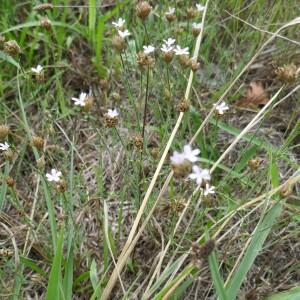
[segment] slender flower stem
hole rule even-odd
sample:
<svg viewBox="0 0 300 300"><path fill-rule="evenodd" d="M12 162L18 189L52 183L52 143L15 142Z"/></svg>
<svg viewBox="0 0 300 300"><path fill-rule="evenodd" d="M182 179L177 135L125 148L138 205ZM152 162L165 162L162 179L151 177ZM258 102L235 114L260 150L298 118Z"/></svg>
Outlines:
<svg viewBox="0 0 300 300"><path fill-rule="evenodd" d="M119 133L118 129L114 126L113 128L121 143L125 151L126 151L126 147Z"/></svg>

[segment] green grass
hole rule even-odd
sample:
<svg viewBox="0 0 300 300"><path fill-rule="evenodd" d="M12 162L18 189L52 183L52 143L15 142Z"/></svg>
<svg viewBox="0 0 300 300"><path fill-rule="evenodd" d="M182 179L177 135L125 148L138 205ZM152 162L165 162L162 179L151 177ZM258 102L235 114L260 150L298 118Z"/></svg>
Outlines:
<svg viewBox="0 0 300 300"><path fill-rule="evenodd" d="M184 97L189 80L190 68L183 68L175 57L169 65L164 61L160 49L163 40L173 36L179 45L193 53L196 41L191 32L192 23L201 21L202 13L193 20L186 20L186 9L195 5L194 1L152 1L153 10L144 23L136 16L134 1L117 1L112 7L103 1L89 0L84 7L70 7L69 1L51 1L55 8L46 12L37 12L32 9L39 2L2 0L0 8L0 35L7 40L16 40L22 50L18 56L8 55L0 43L0 125L8 124L11 133L0 142L9 141L13 155L10 159L0 150L0 221L11 231L0 231L0 299L24 299L36 291L38 297L48 299L105 299L108 291L113 299L132 299L135 293L141 299L196 299L237 299L241 293L257 292L260 299L297 299L299 266L291 262L295 254L287 244L297 247L299 216L299 79L283 86L273 73L275 67L294 63L299 70L298 24L282 30L280 34L291 41L278 37L268 44L249 67L240 75L244 67L271 36L267 31L272 33L298 16L298 2L256 0L246 4L242 0L209 1L198 59L202 67L194 74L189 95L190 107L184 114L170 148L139 220L134 222L179 115L177 107ZM213 169L211 184L216 187L216 196L204 198L193 181L172 177L169 157L173 151L180 151L193 138L193 147L201 150L199 165ZM270 106L256 124L216 166L219 158L257 114L262 107L246 109L235 106L246 94L248 83L261 80L276 104ZM208 236L217 240L216 247L200 269L194 266L190 249L193 241L203 246ZM126 49L120 54L113 48L112 41L116 31L110 23L124 17L131 36L126 39ZM137 54L148 43L156 46L155 63L152 68L137 66ZM213 113L199 134L195 134L220 97L230 105L230 110L222 117ZM89 111L81 110L70 98L93 91L93 105ZM105 114L108 108L117 108L120 113L118 123L113 129L105 125ZM60 170L64 181L61 190L44 176L53 168ZM170 5L176 7L177 20L169 24L163 15ZM39 64L44 67L45 80L39 83L30 70ZM51 30L40 27L40 19L46 16L51 20ZM125 257L120 276L112 275L116 265ZM44 138L43 149L32 142L35 135ZM282 264L268 254L274 252L279 257L286 257ZM142 151L133 142L137 137L143 140ZM281 276L289 278L288 282L278 288ZM248 166L254 160L261 161L255 170ZM14 187L7 184L7 176L14 178ZM198 285L198 277L204 279L205 285ZM4 250L11 250L13 255L4 256ZM260 269L266 270L257 279L256 274ZM278 270L287 265L283 276ZM132 227L136 229L125 243ZM164 257L158 260L167 245ZM293 192L284 194L289 188Z"/></svg>

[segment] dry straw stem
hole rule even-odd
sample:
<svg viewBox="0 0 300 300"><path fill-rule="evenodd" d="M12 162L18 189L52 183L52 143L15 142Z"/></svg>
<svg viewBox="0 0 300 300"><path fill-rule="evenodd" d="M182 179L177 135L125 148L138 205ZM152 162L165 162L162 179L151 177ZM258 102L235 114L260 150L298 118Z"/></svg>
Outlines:
<svg viewBox="0 0 300 300"><path fill-rule="evenodd" d="M179 116L171 134L155 172L141 205L134 222L128 238L125 244L119 257L118 263L111 276L108 283L103 292L101 299L104 300L108 298L115 284L117 278L117 274L121 272L134 246L131 245L138 226L145 209L148 201L153 189L162 167L170 148L176 134L182 121L184 113L180 112ZM197 58L198 56L202 38L203 34L203 26L197 38L194 53L192 58ZM189 79L185 93L185 99L188 101L191 89L194 73L193 71L190 71ZM204 12L202 18L202 24L204 24L206 14L209 0L206 3Z"/></svg>
<svg viewBox="0 0 300 300"><path fill-rule="evenodd" d="M254 205L259 202L263 201L265 198L269 198L277 193L283 188L287 185L293 186L300 181L300 175L298 175L288 179L284 183L277 187L247 202L243 205L238 208L234 211L229 213L212 226L211 229L214 229L218 224L222 223L218 230L213 234L212 238L216 240L217 244L221 241L228 232L224 233L224 235L217 239L218 235L223 232L225 227L238 212L246 209ZM191 247L187 253L182 255L182 259L179 264L177 268L173 273L169 282L174 277L179 269L183 264L188 257L191 251ZM205 235L204 233L197 239L197 243L204 239ZM181 272L184 273L186 269L190 268L192 265L191 263ZM184 279L188 276L190 272L184 275ZM261 202L258 206L264 205ZM229 231L230 231L234 228L230 228Z"/></svg>

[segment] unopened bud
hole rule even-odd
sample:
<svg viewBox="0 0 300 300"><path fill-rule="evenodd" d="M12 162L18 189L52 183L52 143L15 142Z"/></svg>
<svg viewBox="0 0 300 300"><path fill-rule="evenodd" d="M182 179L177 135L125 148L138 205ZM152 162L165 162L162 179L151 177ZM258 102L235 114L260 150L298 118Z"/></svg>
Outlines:
<svg viewBox="0 0 300 300"><path fill-rule="evenodd" d="M125 40L121 37L119 35L115 35L112 39L112 44L115 49L119 52L121 52L125 49L126 43L125 45Z"/></svg>
<svg viewBox="0 0 300 300"><path fill-rule="evenodd" d="M3 139L5 139L8 135L10 131L9 127L6 125L0 125L0 140Z"/></svg>
<svg viewBox="0 0 300 300"><path fill-rule="evenodd" d="M190 102L188 100L184 99L178 104L177 109L180 112L184 112L188 111L190 106Z"/></svg>
<svg viewBox="0 0 300 300"><path fill-rule="evenodd" d="M15 40L10 40L4 43L4 52L8 54L13 56L17 56L21 51L21 49Z"/></svg>
<svg viewBox="0 0 300 300"><path fill-rule="evenodd" d="M53 5L50 3L45 3L38 5L33 8L34 11L40 12L48 10L52 10L53 9Z"/></svg>
<svg viewBox="0 0 300 300"><path fill-rule="evenodd" d="M50 20L46 17L42 17L44 18L41 18L40 23L41 27L45 28L46 30L50 30L52 26L52 24Z"/></svg>
<svg viewBox="0 0 300 300"><path fill-rule="evenodd" d="M38 136L34 136L32 139L32 143L34 147L35 146L37 149L42 150L43 150L44 146L44 139Z"/></svg>
<svg viewBox="0 0 300 300"><path fill-rule="evenodd" d="M7 177L6 178L6 182L9 187L13 187L15 184L15 182L13 178L9 176Z"/></svg>
<svg viewBox="0 0 300 300"><path fill-rule="evenodd" d="M147 18L150 13L152 8L148 2L146 1L141 1L143 2L139 2L136 7L136 13L139 18L143 21Z"/></svg>

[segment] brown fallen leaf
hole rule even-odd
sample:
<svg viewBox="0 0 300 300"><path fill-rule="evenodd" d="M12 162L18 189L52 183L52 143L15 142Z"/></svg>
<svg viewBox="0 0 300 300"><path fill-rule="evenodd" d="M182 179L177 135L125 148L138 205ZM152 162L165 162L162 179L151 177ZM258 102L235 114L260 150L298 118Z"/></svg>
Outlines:
<svg viewBox="0 0 300 300"><path fill-rule="evenodd" d="M252 108L256 108L260 105L264 105L269 101L267 92L265 90L261 82L251 82L247 90L245 97L236 103L237 107Z"/></svg>

